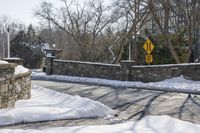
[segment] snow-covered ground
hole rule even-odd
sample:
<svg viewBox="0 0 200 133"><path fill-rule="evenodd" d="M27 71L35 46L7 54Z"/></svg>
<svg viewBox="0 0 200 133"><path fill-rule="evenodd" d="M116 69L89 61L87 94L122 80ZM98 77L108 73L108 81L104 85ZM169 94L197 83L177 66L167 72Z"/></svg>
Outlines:
<svg viewBox="0 0 200 133"><path fill-rule="evenodd" d="M21 100L16 102L16 107L12 109L0 109L0 125L6 125L25 122L32 122L54 120L79 118L98 117L102 117L111 116L115 114L113 110L99 102L93 101L87 98L83 98L78 96L72 96L37 86L34 85L32 89L32 98L28 100ZM111 125L76 126L70 127L65 127L49 128L41 130L29 129L30 130L16 129L8 129L0 130L0 133L63 133L104 133L200 133L200 125L195 124L190 122L183 121L167 116L147 116L142 119L138 121L131 121L119 124ZM183 76L165 80L160 82L145 83L139 82L129 82L109 80L78 77L65 76L55 75L48 76L45 74L38 71L32 72L32 79L37 79L52 80L85 83L88 83L100 85L105 85L118 87L135 88L140 88L160 90L171 91L183 92L198 93L200 92L200 81L193 81L184 79ZM24 68L22 72L26 72Z"/></svg>
<svg viewBox="0 0 200 133"><path fill-rule="evenodd" d="M56 75L46 75L45 73L39 72L35 72L33 73L32 74L32 79L47 80L62 81L80 83L85 83L99 85L103 85L117 87L131 88L146 89L151 90L168 91L172 92L189 93L200 94L200 81L193 81L184 79L182 76L164 80L165 81L155 82L145 83L141 82L125 81L110 80L93 78L77 77L68 76Z"/></svg>
<svg viewBox="0 0 200 133"><path fill-rule="evenodd" d="M28 100L21 100L16 102L15 108L5 109L0 109L0 125L8 125L17 123L30 122L46 121L51 120L72 119L80 118L99 117L105 117L110 115L114 115L115 113L113 110L99 102L94 101L87 98L83 98L79 96L73 96L61 93L34 85L32 88L32 98Z"/></svg>
<svg viewBox="0 0 200 133"><path fill-rule="evenodd" d="M16 130L0 130L0 133L199 133L200 131L200 125L194 124L189 122L183 121L169 117L170 116L148 116L138 121L132 121L124 123L112 125L106 125L86 126L80 126L66 127L52 128L41 130L24 130L20 129Z"/></svg>

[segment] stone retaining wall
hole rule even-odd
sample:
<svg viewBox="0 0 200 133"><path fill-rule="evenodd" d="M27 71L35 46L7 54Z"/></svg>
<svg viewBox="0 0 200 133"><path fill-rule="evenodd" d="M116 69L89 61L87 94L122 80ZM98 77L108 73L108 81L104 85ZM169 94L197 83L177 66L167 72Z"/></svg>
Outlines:
<svg viewBox="0 0 200 133"><path fill-rule="evenodd" d="M82 62L76 61L72 61L56 60L56 58L53 62L53 70L52 72L53 74L62 75L76 76L85 77L100 78L111 79L116 80L120 78L120 65L103 64L99 63Z"/></svg>
<svg viewBox="0 0 200 133"><path fill-rule="evenodd" d="M15 102L20 99L25 99L30 98L31 87L31 83L30 78L31 71L28 72L23 74L17 75L14 74L15 69L16 65L16 64L9 63L7 64L0 64L0 109L5 108L13 107L15 106Z"/></svg>
<svg viewBox="0 0 200 133"><path fill-rule="evenodd" d="M130 81L136 81L151 82L160 81L166 79L172 78L173 77L177 77L182 75L185 77L183 78L194 80L200 80L200 63L192 63L188 64L178 64L160 65L142 66L132 66L130 72Z"/></svg>
<svg viewBox="0 0 200 133"><path fill-rule="evenodd" d="M96 63L86 62L72 61L53 59L55 60L51 60L52 64L47 68L50 69L52 73L51 74L63 75L74 76L87 77L96 78L100 78L118 80L135 81L152 82L159 81L182 75L187 79L198 80L200 80L200 63L190 64L179 64L161 65L139 66L134 65L134 62L128 61L123 61L118 65L106 64Z"/></svg>
<svg viewBox="0 0 200 133"><path fill-rule="evenodd" d="M15 85L17 97L16 100L27 99L29 99L31 96L31 76L30 78L31 74L31 71L21 74L15 76Z"/></svg>
<svg viewBox="0 0 200 133"><path fill-rule="evenodd" d="M0 110L1 108L14 107L15 103L15 95L16 97L14 86L14 81L15 77L14 73L15 67L17 65L13 64L0 64Z"/></svg>

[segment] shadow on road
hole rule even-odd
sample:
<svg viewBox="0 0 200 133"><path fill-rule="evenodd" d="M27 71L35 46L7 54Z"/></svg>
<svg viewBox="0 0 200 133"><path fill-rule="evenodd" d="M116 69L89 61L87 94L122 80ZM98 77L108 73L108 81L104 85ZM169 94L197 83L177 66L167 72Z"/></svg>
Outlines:
<svg viewBox="0 0 200 133"><path fill-rule="evenodd" d="M114 118L114 120L99 118L93 119L87 118L89 119L67 120L54 121L35 123L23 124L10 127L8 128L35 128L42 129L48 127L54 127L78 125L93 125L108 124L119 123L124 121L133 120L139 120L148 115L167 115L184 120L187 120L196 123L200 124L200 118L199 114L200 106L200 97L197 95L193 95L173 93L166 92L145 90L132 88L120 88L100 86L79 84L67 83L56 82L48 81L37 81L36 84L44 87L48 88L64 93L72 95L77 95L95 100L101 102L110 107L118 112L118 116Z"/></svg>

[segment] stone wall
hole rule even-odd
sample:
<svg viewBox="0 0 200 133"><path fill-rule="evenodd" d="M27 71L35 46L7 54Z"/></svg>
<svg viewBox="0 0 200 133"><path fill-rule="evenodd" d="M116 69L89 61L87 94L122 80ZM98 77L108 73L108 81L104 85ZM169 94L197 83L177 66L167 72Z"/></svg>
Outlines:
<svg viewBox="0 0 200 133"><path fill-rule="evenodd" d="M16 100L27 99L29 99L31 96L31 76L30 78L31 74L31 71L21 74L15 76L15 85L17 97Z"/></svg>
<svg viewBox="0 0 200 133"><path fill-rule="evenodd" d="M150 82L154 82L175 77L182 75L187 79L196 80L200 80L200 63L190 64L179 64L161 65L139 66L134 65L134 62L128 61L123 61L118 65L107 64L95 63L87 62L71 61L54 59L52 62L51 67L47 68L51 70L52 74L62 75L75 76L85 77L98 78L111 79L116 80L137 81Z"/></svg>
<svg viewBox="0 0 200 133"><path fill-rule="evenodd" d="M0 64L0 110L1 108L14 107L15 103L15 95L16 97L14 86L15 75L14 74L15 66L17 65L13 64Z"/></svg>
<svg viewBox="0 0 200 133"><path fill-rule="evenodd" d="M151 82L160 81L166 79L173 78L171 77L176 77L182 75L185 77L183 78L194 80L200 80L200 64L198 63L193 63L189 64L177 64L163 65L159 65L141 66L132 66L130 72L130 81L136 81Z"/></svg>
<svg viewBox="0 0 200 133"><path fill-rule="evenodd" d="M53 69L52 73L54 74L63 75L76 76L85 77L100 78L111 79L116 80L120 78L120 65L103 64L99 63L84 62L74 61L59 60L55 59L53 62Z"/></svg>
<svg viewBox="0 0 200 133"><path fill-rule="evenodd" d="M30 98L31 88L31 84L30 77L31 71L28 72L23 74L16 75L14 74L15 70L16 64L9 63L7 64L0 64L0 109L4 108L8 108L13 107L15 106L15 102L20 99L25 99Z"/></svg>

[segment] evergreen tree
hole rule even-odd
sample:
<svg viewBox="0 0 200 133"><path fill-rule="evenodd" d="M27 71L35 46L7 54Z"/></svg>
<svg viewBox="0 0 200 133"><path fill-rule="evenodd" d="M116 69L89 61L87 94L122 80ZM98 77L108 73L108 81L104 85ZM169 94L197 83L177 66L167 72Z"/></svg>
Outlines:
<svg viewBox="0 0 200 133"><path fill-rule="evenodd" d="M17 34L13 40L11 40L11 55L12 57L16 57L20 58L24 60L24 65L29 68L35 68L39 67L41 63L41 59L44 55L41 48L44 41L42 41L40 37L38 37L35 33L35 31L32 25L29 25L27 32L25 34L25 31L21 31Z"/></svg>

